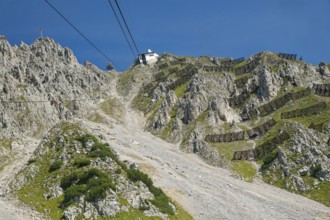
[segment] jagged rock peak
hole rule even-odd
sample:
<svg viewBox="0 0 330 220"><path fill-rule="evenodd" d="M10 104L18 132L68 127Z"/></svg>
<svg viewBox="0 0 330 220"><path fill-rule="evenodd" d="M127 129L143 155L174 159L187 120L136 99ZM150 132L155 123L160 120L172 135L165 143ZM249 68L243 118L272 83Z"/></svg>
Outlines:
<svg viewBox="0 0 330 220"><path fill-rule="evenodd" d="M35 53L36 56L54 55L54 56L64 60L65 61L69 63L77 64L78 62L72 51L68 48L64 48L59 44L52 39L51 39L47 37L45 38L39 38L30 46L30 50Z"/></svg>
<svg viewBox="0 0 330 220"><path fill-rule="evenodd" d="M61 62L65 64L78 65L78 62L72 51L68 48L63 47L52 39L47 37L45 38L39 38L34 41L30 46L23 42L20 42L19 48L17 45L11 46L9 42L7 41L5 36L0 35L0 61L4 66L8 65L8 62L13 62L17 58L21 60L25 60L25 62L33 61L34 63L40 60L47 63L49 65L53 64L57 62Z"/></svg>
<svg viewBox="0 0 330 220"><path fill-rule="evenodd" d="M90 63L91 69L86 66L80 65L70 49L63 47L50 38L39 38L29 46L25 43L21 42L19 47L10 45L8 41L2 36L0 42L0 99L3 103L0 107L0 137L6 137L19 136L23 133L33 133L37 131L39 126L51 126L57 123L61 120L67 120L75 116L88 112L88 105L92 104L103 97L107 97L108 83L110 79L109 75ZM88 100L85 102L76 100ZM24 117L21 116L24 111Z"/></svg>

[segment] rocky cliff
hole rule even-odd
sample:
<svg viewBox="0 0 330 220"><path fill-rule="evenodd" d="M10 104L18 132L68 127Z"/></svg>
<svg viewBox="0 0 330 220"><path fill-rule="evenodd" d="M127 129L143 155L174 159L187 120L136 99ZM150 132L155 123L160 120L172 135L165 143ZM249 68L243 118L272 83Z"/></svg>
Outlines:
<svg viewBox="0 0 330 220"><path fill-rule="evenodd" d="M61 123L53 128L43 139L33 155L29 160L27 165L17 176L11 187L14 192L21 200L30 205L35 207L37 211L45 213L53 219L93 219L109 217L126 218L134 213L155 218L160 217L164 219L169 219L168 215L174 215L176 211L175 207L161 189L155 187L149 177L138 170L131 164L126 164L119 160L118 156L109 149L109 145L100 142L99 139L87 133L75 124L65 123Z"/></svg>
<svg viewBox="0 0 330 220"><path fill-rule="evenodd" d="M107 87L110 80L109 74L103 72L91 64L86 62L84 66L80 65L70 49L64 48L50 38L39 39L29 46L22 42L17 46L11 46L2 35L0 39L0 83L0 137L5 138L18 137L23 134L31 136L40 134L62 120L68 120L73 117L82 117L88 110L90 104L95 103L102 97L106 97Z"/></svg>
<svg viewBox="0 0 330 220"><path fill-rule="evenodd" d="M180 143L182 150L200 155L210 164L235 169L240 177L250 180L253 175L246 170L259 170L267 182L298 192L310 192L318 188L318 184L323 181L326 186L321 189L325 192L329 186L329 148L326 144L328 136L328 130L322 128L328 123L330 101L327 84L330 80L327 75L327 64L322 63L318 66L268 52L262 52L244 60L235 60L227 58L202 57L198 58L188 57L178 57L167 54L162 55L159 62L149 68L150 73L146 79L139 93L133 101L133 106L144 112L148 122L145 128L158 136L170 142ZM278 144L272 146L271 141L276 142L275 138L280 129L290 134L290 140L278 140ZM289 165L284 162L283 158L291 157ZM312 123L318 124L319 130L313 130ZM258 163L244 163L240 160L257 161ZM305 160L301 158L308 152L309 157Z"/></svg>

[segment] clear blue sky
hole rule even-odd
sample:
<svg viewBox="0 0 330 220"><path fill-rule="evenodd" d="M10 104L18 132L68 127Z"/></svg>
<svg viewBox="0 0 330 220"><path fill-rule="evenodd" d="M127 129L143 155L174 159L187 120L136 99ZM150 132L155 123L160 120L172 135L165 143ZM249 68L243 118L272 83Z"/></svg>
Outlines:
<svg viewBox="0 0 330 220"><path fill-rule="evenodd" d="M177 55L187 55L192 56L209 55L219 57L247 57L261 51L296 53L308 62L317 64L321 61L330 62L330 0L205 0L118 0L140 50L144 51L149 48L159 53L167 52ZM87 59L101 68L105 68L106 60L53 11L43 0L0 0L0 34L5 35L11 44L17 44L21 41L31 44L38 36L37 28L44 28L44 35L51 37L62 45L71 48L81 63ZM109 5L107 0L49 0L59 10L109 57L118 66L125 69L132 64L133 58Z"/></svg>

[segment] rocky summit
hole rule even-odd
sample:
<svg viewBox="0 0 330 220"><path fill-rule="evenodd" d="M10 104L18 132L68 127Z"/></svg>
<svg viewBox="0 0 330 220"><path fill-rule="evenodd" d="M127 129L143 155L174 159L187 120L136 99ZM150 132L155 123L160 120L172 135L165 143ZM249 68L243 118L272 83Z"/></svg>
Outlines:
<svg viewBox="0 0 330 220"><path fill-rule="evenodd" d="M149 65L134 65L124 72L102 71L86 60L83 65L79 64L72 51L47 38L40 38L30 45L21 42L19 46L12 45L1 35L0 43L0 219L199 219L330 219L330 64L322 62L317 66L297 59L295 54L262 52L245 59L220 58L207 56L195 57L180 57L169 54L162 54L156 63Z"/></svg>

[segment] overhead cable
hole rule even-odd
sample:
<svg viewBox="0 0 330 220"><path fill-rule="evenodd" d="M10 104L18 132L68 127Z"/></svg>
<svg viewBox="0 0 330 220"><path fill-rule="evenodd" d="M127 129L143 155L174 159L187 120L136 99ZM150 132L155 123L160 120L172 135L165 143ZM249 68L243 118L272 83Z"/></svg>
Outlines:
<svg viewBox="0 0 330 220"><path fill-rule="evenodd" d="M125 37L126 41L129 46L134 58L136 57L136 56L130 42L129 41L127 36L118 17L116 12L113 6L113 5L110 0L108 0L108 2L113 12L120 27L122 32Z"/></svg>
<svg viewBox="0 0 330 220"><path fill-rule="evenodd" d="M138 54L140 54L140 53L133 37L127 23L122 11L117 0L115 0L115 2L119 11L124 22L129 34L131 38L135 48Z"/></svg>
<svg viewBox="0 0 330 220"><path fill-rule="evenodd" d="M78 33L93 47L109 62L110 61L113 65L115 68L119 69L109 57L103 52L90 40L76 27L58 10L47 0L44 0L51 8L67 22L74 30Z"/></svg>

